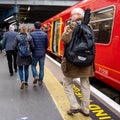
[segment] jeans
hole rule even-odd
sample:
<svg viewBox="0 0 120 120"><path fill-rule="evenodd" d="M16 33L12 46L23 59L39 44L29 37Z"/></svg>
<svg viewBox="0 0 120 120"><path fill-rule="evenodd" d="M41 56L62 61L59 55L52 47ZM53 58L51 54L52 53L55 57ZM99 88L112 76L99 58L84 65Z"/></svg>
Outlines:
<svg viewBox="0 0 120 120"><path fill-rule="evenodd" d="M21 81L23 81L24 80L26 84L28 82L29 72L29 65L25 65L23 66L18 66L19 76ZM25 76L25 80L24 78Z"/></svg>
<svg viewBox="0 0 120 120"><path fill-rule="evenodd" d="M45 56L43 57L33 57L32 60L32 67L31 65L32 72L34 79L35 77L39 78L38 81L42 81L44 76L44 64ZM39 62L39 69L40 69L38 74L36 67L37 66L37 62Z"/></svg>

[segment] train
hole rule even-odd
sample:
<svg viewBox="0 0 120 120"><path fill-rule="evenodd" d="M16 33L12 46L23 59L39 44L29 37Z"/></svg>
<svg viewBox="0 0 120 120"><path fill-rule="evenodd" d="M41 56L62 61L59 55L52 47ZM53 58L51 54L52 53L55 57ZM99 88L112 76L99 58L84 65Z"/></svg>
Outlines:
<svg viewBox="0 0 120 120"><path fill-rule="evenodd" d="M95 38L96 52L94 64L95 66L95 77L112 87L119 91L120 91L120 19L119 21L120 15L120 0L81 0L81 1L56 15L42 22L42 29L45 25L48 29L47 30L49 42L48 52L56 56L61 59L64 53L64 45L62 40L61 39L62 34L67 21L68 21L70 17L70 13L73 8L79 7L85 10L85 9L89 8L91 9L91 13L90 24L92 27L94 32Z"/></svg>

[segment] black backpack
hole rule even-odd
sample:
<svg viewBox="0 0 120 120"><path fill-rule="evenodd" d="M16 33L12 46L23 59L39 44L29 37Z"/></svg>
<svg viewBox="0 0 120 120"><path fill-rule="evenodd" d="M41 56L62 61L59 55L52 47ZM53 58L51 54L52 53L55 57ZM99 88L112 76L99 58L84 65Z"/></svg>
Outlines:
<svg viewBox="0 0 120 120"><path fill-rule="evenodd" d="M24 35L22 35L20 36L21 40L20 42L19 40L18 47L18 52L21 57L27 57L31 55L30 47L28 38Z"/></svg>
<svg viewBox="0 0 120 120"><path fill-rule="evenodd" d="M65 51L64 55L68 61L78 66L83 67L89 66L93 64L95 55L95 43L94 34L92 30L88 25L90 18L90 9L86 9L83 21L82 23L77 22L77 26L75 28L73 32L71 42L70 40L69 44L65 45Z"/></svg>

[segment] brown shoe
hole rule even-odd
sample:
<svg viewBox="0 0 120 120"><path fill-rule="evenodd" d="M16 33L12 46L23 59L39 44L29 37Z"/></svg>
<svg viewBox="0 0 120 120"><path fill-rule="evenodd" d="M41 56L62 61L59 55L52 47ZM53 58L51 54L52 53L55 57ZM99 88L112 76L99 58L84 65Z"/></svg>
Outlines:
<svg viewBox="0 0 120 120"><path fill-rule="evenodd" d="M73 113L79 113L80 111L79 107L78 109L69 109L67 112L68 115L73 115Z"/></svg>
<svg viewBox="0 0 120 120"><path fill-rule="evenodd" d="M89 117L89 114L84 113L81 108L80 110L78 111L84 115L84 116Z"/></svg>
<svg viewBox="0 0 120 120"><path fill-rule="evenodd" d="M24 89L24 81L21 81L21 84L20 89Z"/></svg>
<svg viewBox="0 0 120 120"><path fill-rule="evenodd" d="M39 81L38 84L40 87L43 83L43 81Z"/></svg>
<svg viewBox="0 0 120 120"><path fill-rule="evenodd" d="M33 81L33 84L37 84L38 78L36 76Z"/></svg>

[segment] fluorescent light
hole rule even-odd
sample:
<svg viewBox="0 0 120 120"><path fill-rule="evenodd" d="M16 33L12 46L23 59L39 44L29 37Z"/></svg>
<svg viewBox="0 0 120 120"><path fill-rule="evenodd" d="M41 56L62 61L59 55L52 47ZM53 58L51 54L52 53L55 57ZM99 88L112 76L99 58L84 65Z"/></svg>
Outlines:
<svg viewBox="0 0 120 120"><path fill-rule="evenodd" d="M11 21L7 22L10 23L17 21L15 20L13 20Z"/></svg>
<svg viewBox="0 0 120 120"><path fill-rule="evenodd" d="M16 24L16 22L15 22L10 25L12 25Z"/></svg>
<svg viewBox="0 0 120 120"><path fill-rule="evenodd" d="M13 15L9 17L4 20L5 21L6 21L14 17Z"/></svg>
<svg viewBox="0 0 120 120"><path fill-rule="evenodd" d="M29 5L27 11L30 11L30 7Z"/></svg>

